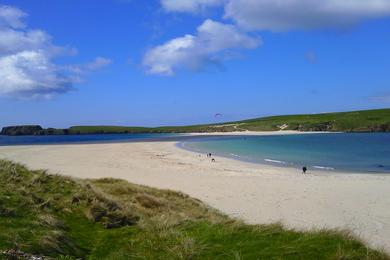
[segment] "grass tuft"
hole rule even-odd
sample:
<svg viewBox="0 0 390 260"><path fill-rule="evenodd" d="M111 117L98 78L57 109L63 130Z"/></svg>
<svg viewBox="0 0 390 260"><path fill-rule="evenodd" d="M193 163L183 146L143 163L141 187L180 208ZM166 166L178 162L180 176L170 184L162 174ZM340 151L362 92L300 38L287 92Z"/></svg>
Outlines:
<svg viewBox="0 0 390 260"><path fill-rule="evenodd" d="M161 207L163 204L156 198L152 196L145 194L140 194L135 197L135 198L138 203L143 207L149 209L153 209Z"/></svg>

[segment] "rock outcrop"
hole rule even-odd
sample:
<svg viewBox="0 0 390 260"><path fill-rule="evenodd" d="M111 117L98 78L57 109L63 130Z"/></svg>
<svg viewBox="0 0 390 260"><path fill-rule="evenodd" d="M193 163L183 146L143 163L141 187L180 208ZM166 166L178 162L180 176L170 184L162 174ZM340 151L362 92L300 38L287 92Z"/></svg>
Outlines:
<svg viewBox="0 0 390 260"><path fill-rule="evenodd" d="M1 132L1 135L9 135L13 136L22 135L35 135L44 129L41 126L37 125L24 125L22 126L12 126L4 127Z"/></svg>
<svg viewBox="0 0 390 260"><path fill-rule="evenodd" d="M70 130L66 129L60 129L50 128L44 129L40 126L38 125L23 125L19 126L10 126L4 127L0 133L0 135L16 136L25 135L68 135Z"/></svg>

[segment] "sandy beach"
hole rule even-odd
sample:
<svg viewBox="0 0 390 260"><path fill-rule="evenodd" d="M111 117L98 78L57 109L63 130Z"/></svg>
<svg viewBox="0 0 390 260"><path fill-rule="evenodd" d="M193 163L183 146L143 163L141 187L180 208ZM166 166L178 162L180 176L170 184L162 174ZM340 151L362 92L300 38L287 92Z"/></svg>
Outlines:
<svg viewBox="0 0 390 260"><path fill-rule="evenodd" d="M381 175L328 173L314 172L303 176L299 170L294 169L247 163L230 159L217 157L215 163L205 156L178 148L175 142L140 142L134 143L60 145L10 146L0 146L0 158L20 162L34 169L47 169L51 172L81 178L100 178L105 177L120 178L135 183L154 187L181 191L201 200L225 213L251 223L262 224L280 222L288 227L300 229L329 228L348 229L376 248L382 248L390 253L390 197L388 193L390 186L390 176Z"/></svg>

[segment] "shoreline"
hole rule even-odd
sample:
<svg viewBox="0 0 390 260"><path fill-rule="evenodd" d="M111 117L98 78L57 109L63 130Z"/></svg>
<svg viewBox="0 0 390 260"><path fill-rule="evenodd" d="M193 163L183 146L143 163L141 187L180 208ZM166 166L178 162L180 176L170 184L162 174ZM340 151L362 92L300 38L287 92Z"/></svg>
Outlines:
<svg viewBox="0 0 390 260"><path fill-rule="evenodd" d="M222 132L216 135L212 135L211 133L205 133L198 136L266 136L289 135L331 134L340 134L345 132L313 131L304 132L293 130L281 130L279 131L249 131L239 132L236 134L231 134L237 132ZM390 175L390 172L380 171L368 171L352 169L337 169L333 167L329 166L313 165L306 165L309 169L309 173L326 174L347 174L372 175L385 176ZM247 163L250 163L263 166L270 166L280 168L281 170L285 168L292 169L300 171L302 166L294 165L287 162L279 161L275 159L269 158L262 161L246 159L240 156L231 154L230 155L217 153L212 153L216 157L220 157L234 160ZM176 144L177 147L184 150L195 153L204 153L206 152L185 147L186 140L182 141L178 141ZM197 136L194 132L192 135Z"/></svg>
<svg viewBox="0 0 390 260"><path fill-rule="evenodd" d="M270 162L269 163L265 162L247 160L243 159L239 156L227 155L222 155L215 152L212 157L219 159L224 159L231 160L245 164L251 165L254 167L258 167L262 168L267 167L271 167L282 171L286 169L289 171L293 171L298 174L302 174L302 170L300 167L274 163ZM375 176L390 177L390 173L382 172L354 171L356 170L340 170L332 168L332 170L317 168L312 166L308 169L309 171L305 174L308 175L328 176L333 175L337 176L340 175ZM175 142L174 146L179 149L187 152L192 153L195 155L200 155L198 154L204 155L204 152L192 150L183 146L183 142Z"/></svg>
<svg viewBox="0 0 390 260"><path fill-rule="evenodd" d="M281 170L286 169L294 170L299 173L302 170L301 167L294 165L277 163L273 163L271 158L268 162L263 162L252 160L246 160L241 157L237 155L236 156L232 155L225 155L217 153L213 153L213 158L222 158L244 163L253 164L254 166L265 167L269 166L277 168ZM328 167L321 168L321 166L308 166L309 171L305 174L313 174L322 175L326 174L328 175L332 174L337 175L341 174L344 175L352 175L385 176L389 176L390 178L390 173L384 172L375 172L352 170L341 170L333 168L331 169L325 169ZM183 140L175 143L175 145L178 149L186 151L191 153L204 155L204 151L198 151L185 147Z"/></svg>
<svg viewBox="0 0 390 260"><path fill-rule="evenodd" d="M0 158L22 163L34 169L48 169L50 173L70 176L79 178L94 179L108 177L123 179L133 183L164 189L168 189L180 191L200 200L228 215L239 218L250 224L266 224L280 222L287 227L302 230L327 228L348 229L372 246L390 251L390 198L386 195L390 186L390 176L371 174L336 173L326 174L317 171L304 175L297 169L250 163L222 157L216 157L216 162L212 163L206 156L176 147L176 142L135 142L133 143L121 143L53 145L7 146L0 146Z"/></svg>

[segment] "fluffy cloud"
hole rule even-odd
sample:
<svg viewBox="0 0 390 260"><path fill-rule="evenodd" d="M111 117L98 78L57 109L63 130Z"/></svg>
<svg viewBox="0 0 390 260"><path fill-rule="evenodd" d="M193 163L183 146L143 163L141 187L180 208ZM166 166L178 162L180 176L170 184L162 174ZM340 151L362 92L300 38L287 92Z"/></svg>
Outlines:
<svg viewBox="0 0 390 260"><path fill-rule="evenodd" d="M348 27L366 19L377 18L390 15L390 0L229 0L225 7L225 17L233 19L239 26L249 30L261 30L282 31L300 29L339 28Z"/></svg>
<svg viewBox="0 0 390 260"><path fill-rule="evenodd" d="M258 47L261 43L260 38L249 36L242 32L232 25L224 24L210 20L206 20L202 25L198 27L196 35L186 35L182 37L176 38L169 41L148 51L144 57L143 64L149 73L155 74L170 75L174 74L177 69L182 68L193 70L199 70L208 64L218 62L225 51L232 49L249 49Z"/></svg>
<svg viewBox="0 0 390 260"><path fill-rule="evenodd" d="M260 30L281 31L307 29L332 28L344 28L358 23L364 20L383 17L390 15L390 0L161 0L162 5L167 11L182 12L190 12L195 13L208 7L212 6L223 5L225 9L225 13L224 17L233 20L242 28L249 30Z"/></svg>
<svg viewBox="0 0 390 260"><path fill-rule="evenodd" d="M390 0L159 0L165 10L173 12L197 13L209 7L220 6L224 8L224 19L231 19L235 25L226 25L208 20L198 28L197 36L189 35L174 39L149 51L144 58L144 64L150 73L172 75L178 67L184 67L197 70L206 64L215 62L215 54L231 48L254 48L256 40L244 33L265 30L277 32L297 30L334 29L345 29L367 20L390 16ZM317 63L317 58L315 52L309 52L305 54L306 60L311 63Z"/></svg>
<svg viewBox="0 0 390 260"><path fill-rule="evenodd" d="M17 53L5 56L0 58L0 94L16 96L20 98L50 98L53 94L66 92L71 89L72 83L72 78L65 76L61 76L46 54L40 51L22 51Z"/></svg>
<svg viewBox="0 0 390 260"><path fill-rule="evenodd" d="M0 54L4 55L21 51L28 49L39 49L45 47L50 40L50 36L44 32L39 30L23 31L19 31L12 29L4 27L0 27Z"/></svg>
<svg viewBox="0 0 390 260"><path fill-rule="evenodd" d="M23 22L20 20L27 15L24 12L19 9L9 6L0 6L0 27L8 26L14 28L21 28L25 26Z"/></svg>
<svg viewBox="0 0 390 260"><path fill-rule="evenodd" d="M0 6L0 95L6 96L10 96L23 99L40 98L49 98L58 93L64 93L72 89L72 85L76 82L80 80L79 74L83 71L95 70L110 63L109 60L99 57L92 62L82 67L78 65L59 66L53 61L57 56L62 55L72 54L74 50L61 47L52 44L51 37L46 32L39 30L28 29L22 19L27 15L17 8L9 6ZM79 67L77 73L69 67Z"/></svg>
<svg viewBox="0 0 390 260"><path fill-rule="evenodd" d="M164 9L168 11L175 12L183 12L196 13L208 7L215 6L222 4L225 0L161 0L161 3Z"/></svg>

